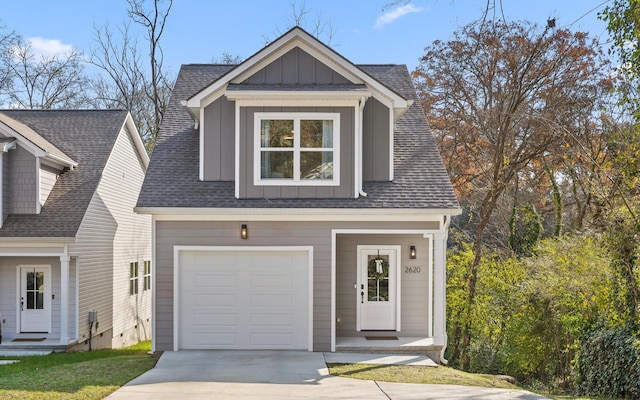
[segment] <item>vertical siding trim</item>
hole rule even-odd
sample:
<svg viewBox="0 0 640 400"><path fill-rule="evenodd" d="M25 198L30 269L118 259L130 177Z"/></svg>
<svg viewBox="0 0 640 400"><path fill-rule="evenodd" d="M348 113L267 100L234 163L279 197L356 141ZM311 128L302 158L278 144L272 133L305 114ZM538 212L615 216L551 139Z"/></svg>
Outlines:
<svg viewBox="0 0 640 400"><path fill-rule="evenodd" d="M235 173L235 198L238 199L240 198L240 102L235 101L235 149Z"/></svg>
<svg viewBox="0 0 640 400"><path fill-rule="evenodd" d="M200 181L204 181L204 148L205 146L204 141L205 111L205 107L201 107L199 110L200 117L199 120L200 122L198 127L199 129L199 177Z"/></svg>
<svg viewBox="0 0 640 400"><path fill-rule="evenodd" d="M0 228L2 228L4 219L4 206L3 202L4 190L4 173L3 168L4 156L4 151L0 151Z"/></svg>
<svg viewBox="0 0 640 400"><path fill-rule="evenodd" d="M42 206L40 202L41 184L40 180L41 178L40 174L41 166L40 158L39 157L35 157L36 165L35 171L36 175L35 180L35 188L36 214L40 214Z"/></svg>
<svg viewBox="0 0 640 400"><path fill-rule="evenodd" d="M156 322L157 318L156 317L157 293L156 270L157 266L156 259L156 244L157 240L156 233L156 215L152 215L151 230L152 230L151 234L152 248L151 253L152 292L151 300L152 332L152 346L151 351L154 352L156 351L156 345L157 341L156 334L157 329Z"/></svg>
<svg viewBox="0 0 640 400"><path fill-rule="evenodd" d="M389 181L394 181L394 132L395 126L394 115L394 111L392 105L389 108Z"/></svg>

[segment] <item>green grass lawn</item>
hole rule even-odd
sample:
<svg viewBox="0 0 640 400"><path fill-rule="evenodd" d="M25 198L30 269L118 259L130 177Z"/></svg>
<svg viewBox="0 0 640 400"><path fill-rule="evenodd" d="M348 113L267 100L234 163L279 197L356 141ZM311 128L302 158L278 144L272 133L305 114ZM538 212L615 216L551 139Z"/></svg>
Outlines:
<svg viewBox="0 0 640 400"><path fill-rule="evenodd" d="M451 368L442 366L435 367L419 366L387 365L361 364L328 364L331 375L357 379L392 382L431 384L444 384L511 389L528 389L511 384L501 377L496 375L478 374L469 373ZM586 396L556 395L545 393L544 396L558 400L611 400L611 398L592 397Z"/></svg>
<svg viewBox="0 0 640 400"><path fill-rule="evenodd" d="M13 357L0 357L0 359L20 360L20 362L6 365L0 365L0 399L102 399L126 383L155 366L156 359L147 353L150 349L150 342L146 341L128 348L113 350L101 350L89 352L55 353L45 356Z"/></svg>
<svg viewBox="0 0 640 400"><path fill-rule="evenodd" d="M442 366L437 367L419 366L385 365L363 364L329 364L329 371L331 375L367 380L408 383L435 384L444 384L513 389L518 387L495 375L473 374Z"/></svg>

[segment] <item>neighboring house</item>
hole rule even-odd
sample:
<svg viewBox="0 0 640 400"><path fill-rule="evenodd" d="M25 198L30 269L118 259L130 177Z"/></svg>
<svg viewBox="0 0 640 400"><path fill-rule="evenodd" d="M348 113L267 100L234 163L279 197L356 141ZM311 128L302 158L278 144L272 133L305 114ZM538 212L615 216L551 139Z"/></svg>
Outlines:
<svg viewBox="0 0 640 400"><path fill-rule="evenodd" d="M181 68L135 211L153 215L154 312L153 346L154 350L205 349L305 349L313 351L376 349L425 351L439 362L446 343L445 318L445 254L450 216L461 212L405 65L354 65L297 26L237 66L221 65L185 65Z"/></svg>
<svg viewBox="0 0 640 400"><path fill-rule="evenodd" d="M0 319L2 330L1 350L19 347L46 347L59 350L124 346L150 337L151 299L151 217L133 213L148 163L148 157L129 112L119 110L36 111L30 110L2 110L0 114L0 255Z"/></svg>

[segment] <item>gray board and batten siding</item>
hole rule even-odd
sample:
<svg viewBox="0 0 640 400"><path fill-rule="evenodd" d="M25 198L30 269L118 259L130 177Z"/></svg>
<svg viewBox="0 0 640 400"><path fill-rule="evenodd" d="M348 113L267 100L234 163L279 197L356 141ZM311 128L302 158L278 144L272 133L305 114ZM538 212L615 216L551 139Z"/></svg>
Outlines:
<svg viewBox="0 0 640 400"><path fill-rule="evenodd" d="M240 198L349 198L355 196L354 187L355 168L354 163L355 119L355 110L347 107L240 107L240 159L245 161L240 163ZM254 112L339 112L340 119L340 186L255 186L253 173L254 147L253 139L254 119ZM233 181L235 177L235 102L228 100L225 96L221 96L204 109L204 181ZM252 89L260 85L334 85L338 88L350 83L343 77L301 49L294 48L236 86L250 85ZM372 98L367 101L364 109L363 126L364 149L363 153L364 177L365 181L389 181L389 134L390 120L389 109L376 99Z"/></svg>
<svg viewBox="0 0 640 400"><path fill-rule="evenodd" d="M156 316L155 349L159 351L173 351L174 305L174 246L238 246L238 250L243 246L313 246L313 351L331 351L331 229L387 229L391 230L406 229L439 229L439 222L289 222L243 221L210 222L200 221L157 221L156 226ZM391 235L389 244L422 244L417 235L401 235L397 238ZM406 322L408 331L423 332L418 327L424 325L424 316L420 316L413 323L409 317ZM376 244L380 240L365 234L357 234L357 244ZM238 234L239 223L248 223L250 231L250 238L242 241ZM338 271L354 269L357 260L353 259L337 265ZM407 288L409 295L407 302L420 301L410 297L413 289ZM418 248L418 254L428 254L428 248ZM356 251L347 245L345 252ZM345 315L350 312L345 304ZM343 260L350 256L346 255L338 258ZM406 255L406 250L403 255L403 262Z"/></svg>
<svg viewBox="0 0 640 400"><path fill-rule="evenodd" d="M235 178L235 116L235 102L228 100L226 96L222 96L206 107L204 113L204 160L203 158L204 173L203 177L205 181L233 181Z"/></svg>
<svg viewBox="0 0 640 400"><path fill-rule="evenodd" d="M285 85L316 84L346 84L350 83L348 79L336 72L300 48L294 48L272 62L245 80L244 83L253 84L281 84Z"/></svg>
<svg viewBox="0 0 640 400"><path fill-rule="evenodd" d="M363 131L362 144L363 148L362 155L363 159L362 161L363 181L389 181L390 145L390 137L389 133L390 125L390 115L389 108L373 97L368 99L363 110Z"/></svg>

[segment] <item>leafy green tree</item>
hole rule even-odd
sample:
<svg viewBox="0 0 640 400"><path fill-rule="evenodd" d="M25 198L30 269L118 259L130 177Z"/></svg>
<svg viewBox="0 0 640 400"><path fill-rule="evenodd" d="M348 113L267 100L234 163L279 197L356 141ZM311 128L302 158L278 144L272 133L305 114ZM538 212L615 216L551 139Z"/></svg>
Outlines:
<svg viewBox="0 0 640 400"><path fill-rule="evenodd" d="M510 228L509 246L519 255L530 255L533 249L538 243L541 237L543 230L541 218L533 205L528 204L518 207L514 206L511 217L509 222Z"/></svg>
<svg viewBox="0 0 640 400"><path fill-rule="evenodd" d="M489 24L478 22L464 27L448 42L437 41L428 47L414 75L428 123L434 128L440 149L455 187L463 203L470 204L474 214L473 248L474 258L468 265L466 276L468 299L466 323L460 327L462 343L453 357L460 357L462 366L467 365L472 326L470 317L474 306L481 260L487 234L495 215L514 182L547 154L562 147L566 133L576 131L578 122L590 116L597 105L602 81L606 79L598 45L584 34L563 30L541 29L534 24L496 22Z"/></svg>
<svg viewBox="0 0 640 400"><path fill-rule="evenodd" d="M619 71L624 77L623 84L620 89L625 103L634 110L636 119L640 119L640 79L640 30L640 0L612 0L598 16L607 23L607 29L611 37L612 44L609 51L619 58L620 66Z"/></svg>
<svg viewBox="0 0 640 400"><path fill-rule="evenodd" d="M573 360L581 338L583 334L604 321L610 324L616 324L619 318L613 307L614 292L609 284L614 276L607 250L601 237L566 235L561 237L545 239L535 248L534 255L525 260L527 275L521 286L521 298L526 300L518 305L518 309L510 323L504 346L503 364L507 371L521 378L568 384Z"/></svg>

